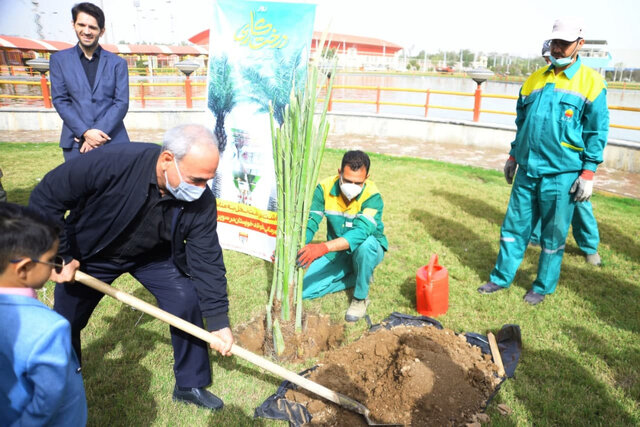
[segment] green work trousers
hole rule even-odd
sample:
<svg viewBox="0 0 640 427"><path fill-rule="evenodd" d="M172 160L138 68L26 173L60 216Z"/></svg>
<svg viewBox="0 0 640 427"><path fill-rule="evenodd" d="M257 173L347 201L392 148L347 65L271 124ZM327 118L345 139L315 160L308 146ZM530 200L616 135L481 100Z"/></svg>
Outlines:
<svg viewBox="0 0 640 427"><path fill-rule="evenodd" d="M501 231L499 252L496 264L490 276L490 281L501 287L509 287L523 258L534 225L539 221L541 222L541 253L539 258L537 275L532 288L535 293L546 295L555 291L559 277L567 234L576 205L569 191L579 172L571 172L534 178L527 176L526 170L522 167L517 170L509 203Z"/></svg>
<svg viewBox="0 0 640 427"><path fill-rule="evenodd" d="M576 203L572 223L572 230L574 238L581 251L588 255L597 253L597 249L600 242L598 226L593 211L592 205L590 201ZM541 228L539 220L533 230L530 241L535 244L539 244L540 240L540 234Z"/></svg>
<svg viewBox="0 0 640 427"><path fill-rule="evenodd" d="M358 299L364 299L368 296L369 288L375 267L383 260L384 251L380 244L375 237L370 236L351 253L346 251L338 252L334 258L325 255L312 263L305 274L303 286L303 299L314 299L332 293L355 287L353 296Z"/></svg>

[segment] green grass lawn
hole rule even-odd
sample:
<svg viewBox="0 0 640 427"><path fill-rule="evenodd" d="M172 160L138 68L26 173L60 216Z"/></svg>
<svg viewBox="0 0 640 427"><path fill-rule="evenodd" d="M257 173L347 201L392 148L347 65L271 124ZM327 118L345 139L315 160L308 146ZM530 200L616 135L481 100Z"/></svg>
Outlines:
<svg viewBox="0 0 640 427"><path fill-rule="evenodd" d="M504 323L521 325L523 348L515 379L507 380L487 411L495 425L640 425L640 201L595 194L592 200L600 228L603 265L600 269L586 264L572 237L568 239L558 291L534 308L521 300L535 277L540 248L529 248L511 289L494 295L479 295L475 289L486 281L495 262L499 244L499 230L511 191L500 172L417 159L372 155L371 178L378 184L385 201L384 221L391 248L378 268L371 288L369 313L375 324L394 311L415 314L415 272L436 252L450 275L450 311L437 319L456 332L496 332ZM172 403L171 394L173 388L172 355L168 326L106 297L83 333L84 379L89 402L89 425L286 425L282 422L253 420L253 410L275 391L281 380L239 359L213 356L213 384L210 389L225 401L225 410L213 414L195 407ZM230 317L234 327L260 315L268 298L272 264L230 251L224 251L229 283ZM2 181L11 202L26 204L31 190L47 171L63 161L57 144L0 143L0 165L5 175ZM341 322L350 296L340 292L305 304L307 309L326 313ZM152 303L150 294L129 276L123 276L114 285ZM332 175L338 167L342 152L327 150L320 176ZM348 327L348 338L355 339L365 330L364 321ZM495 406L503 402L514 410L510 416L500 416ZM314 359L300 365L284 364L296 372L314 364ZM53 285L48 283L41 298L51 303Z"/></svg>

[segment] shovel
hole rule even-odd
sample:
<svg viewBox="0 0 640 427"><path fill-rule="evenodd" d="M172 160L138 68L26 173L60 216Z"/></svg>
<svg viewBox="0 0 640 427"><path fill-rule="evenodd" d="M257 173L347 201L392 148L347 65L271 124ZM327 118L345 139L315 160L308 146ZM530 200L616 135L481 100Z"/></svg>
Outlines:
<svg viewBox="0 0 640 427"><path fill-rule="evenodd" d="M365 419L368 425L398 425L396 424L380 424L373 421L370 417L370 410L362 404L355 400L327 388L282 367L268 360L234 344L231 349L231 353L274 374L291 382L346 409L361 414ZM208 343L220 343L220 339L209 332L197 326L133 296L117 289L79 270L75 274L75 280L116 299L175 327Z"/></svg>

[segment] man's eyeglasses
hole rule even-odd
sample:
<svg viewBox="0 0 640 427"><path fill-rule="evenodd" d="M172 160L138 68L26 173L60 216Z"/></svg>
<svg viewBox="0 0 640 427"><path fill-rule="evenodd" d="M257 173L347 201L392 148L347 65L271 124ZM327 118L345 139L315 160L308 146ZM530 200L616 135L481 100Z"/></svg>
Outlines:
<svg viewBox="0 0 640 427"><path fill-rule="evenodd" d="M53 258L53 262L43 261L33 258L27 258L32 262L44 264L52 266L57 274L61 273L64 267L65 263L63 257L58 255ZM10 260L11 263L17 263L23 260L25 258L21 258L23 259Z"/></svg>

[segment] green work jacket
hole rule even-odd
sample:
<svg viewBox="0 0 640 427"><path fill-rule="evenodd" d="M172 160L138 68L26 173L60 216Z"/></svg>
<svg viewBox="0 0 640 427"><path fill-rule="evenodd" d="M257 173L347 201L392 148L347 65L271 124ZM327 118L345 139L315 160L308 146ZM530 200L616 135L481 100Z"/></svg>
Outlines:
<svg viewBox="0 0 640 427"><path fill-rule="evenodd" d="M553 64L535 71L523 84L517 104L517 131L515 139L511 145L510 155L514 157L519 165L525 168L528 176L535 178L546 175L585 170L595 171L597 167L602 161L603 151L607 142L609 123L609 113L606 100L606 82L596 71L583 65L579 56L576 62L555 76Z"/></svg>
<svg viewBox="0 0 640 427"><path fill-rule="evenodd" d="M383 200L375 184L369 180L365 181L362 192L347 205L341 194L339 184L339 174L325 179L319 183L315 190L312 203L306 231L306 243L310 242L317 231L323 217L327 217L327 241L342 237L346 239L349 244L348 252L353 252L365 240L370 236L374 236L386 252L388 248L388 242L384 234L384 225L382 220L383 208ZM338 252L332 252L326 256L334 258Z"/></svg>

